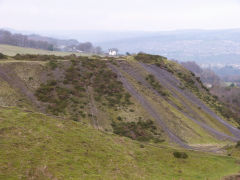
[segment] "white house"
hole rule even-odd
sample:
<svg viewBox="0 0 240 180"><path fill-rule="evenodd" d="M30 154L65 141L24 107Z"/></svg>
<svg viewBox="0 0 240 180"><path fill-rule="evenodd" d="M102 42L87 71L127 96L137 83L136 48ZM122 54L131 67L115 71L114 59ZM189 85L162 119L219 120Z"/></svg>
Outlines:
<svg viewBox="0 0 240 180"><path fill-rule="evenodd" d="M117 56L118 52L118 49L114 48L110 49L109 50L109 55L112 56Z"/></svg>
<svg viewBox="0 0 240 180"><path fill-rule="evenodd" d="M208 83L204 83L204 86L209 89L210 89L214 86L212 84Z"/></svg>

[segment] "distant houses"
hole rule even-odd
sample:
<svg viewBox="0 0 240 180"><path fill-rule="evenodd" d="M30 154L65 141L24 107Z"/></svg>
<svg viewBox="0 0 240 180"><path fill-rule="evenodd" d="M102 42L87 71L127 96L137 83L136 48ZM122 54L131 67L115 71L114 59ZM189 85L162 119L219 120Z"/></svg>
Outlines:
<svg viewBox="0 0 240 180"><path fill-rule="evenodd" d="M112 49L109 49L109 51L108 55L111 56L117 56L118 54L118 49L114 48L110 48Z"/></svg>

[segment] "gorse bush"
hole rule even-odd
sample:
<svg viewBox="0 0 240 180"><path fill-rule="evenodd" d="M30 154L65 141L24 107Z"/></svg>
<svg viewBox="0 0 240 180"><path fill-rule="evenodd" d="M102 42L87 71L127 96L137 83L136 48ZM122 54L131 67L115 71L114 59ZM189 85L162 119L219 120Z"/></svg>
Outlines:
<svg viewBox="0 0 240 180"><path fill-rule="evenodd" d="M161 85L160 85L158 81L156 81L155 77L151 74L149 74L146 78L146 79L150 84L153 88L154 89L160 94L163 96L170 96L170 92Z"/></svg>
<svg viewBox="0 0 240 180"><path fill-rule="evenodd" d="M176 158L178 158L187 159L188 157L188 155L184 152L179 152L175 151L177 152L173 152L173 156Z"/></svg>
<svg viewBox="0 0 240 180"><path fill-rule="evenodd" d="M8 57L4 55L5 54L0 53L0 59L6 59Z"/></svg>
<svg viewBox="0 0 240 180"><path fill-rule="evenodd" d="M236 148L240 148L240 141L238 141L235 146Z"/></svg>
<svg viewBox="0 0 240 180"><path fill-rule="evenodd" d="M58 66L58 64L56 60L51 60L50 62L49 60L48 66L49 66L51 70L55 70Z"/></svg>
<svg viewBox="0 0 240 180"><path fill-rule="evenodd" d="M96 59L91 59L87 57L78 57L71 55L73 56L69 56L70 61L50 60L47 65L53 71L52 75L47 76L52 79L54 74L62 74L56 76L57 80L50 80L43 84L37 89L35 94L38 100L48 104L47 111L56 115L63 114L70 114L75 120L80 118L85 118L87 113L86 112L89 107L87 104L91 104L90 100L89 102L90 93L93 93L93 98L99 103L110 108L114 108L122 106L125 107L131 104L130 98L131 98L130 94L125 91L121 82L117 80L117 75L108 68L105 61L100 60ZM62 67L59 70L55 71L56 67ZM89 92L89 88L94 91ZM31 57L34 58L35 56Z"/></svg>
<svg viewBox="0 0 240 180"><path fill-rule="evenodd" d="M49 81L45 84L41 84L39 88L36 90L35 95L38 99L40 101L45 102L49 102L53 101L53 92L55 88L55 86L57 82L54 80L50 80L52 81Z"/></svg>
<svg viewBox="0 0 240 180"><path fill-rule="evenodd" d="M142 53L138 53L135 57L136 60L141 62L146 63L157 64L159 66L163 66L164 62L163 60L166 59L165 57L157 55L153 55Z"/></svg>
<svg viewBox="0 0 240 180"><path fill-rule="evenodd" d="M15 54L17 55L13 56L14 59L19 60L24 60L39 61L43 61L58 60L62 60L65 58L62 56L49 55L29 54Z"/></svg>
<svg viewBox="0 0 240 180"><path fill-rule="evenodd" d="M117 122L113 121L112 123L113 131L114 133L123 136L128 137L134 140L145 141L154 140L154 142L160 142L164 141L160 139L160 135L161 134L157 133L157 129L152 120L144 121L141 120L137 122L122 122L124 121ZM118 120L121 120L123 118L118 118Z"/></svg>

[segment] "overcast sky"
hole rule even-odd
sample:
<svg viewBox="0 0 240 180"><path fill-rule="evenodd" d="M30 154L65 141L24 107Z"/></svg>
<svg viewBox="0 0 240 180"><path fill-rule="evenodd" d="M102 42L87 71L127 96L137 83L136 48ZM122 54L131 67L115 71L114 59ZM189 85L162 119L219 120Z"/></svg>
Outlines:
<svg viewBox="0 0 240 180"><path fill-rule="evenodd" d="M18 30L42 31L67 30L94 30L117 31L156 31L182 29L217 29L240 28L240 0L0 0L0 28L10 28Z"/></svg>

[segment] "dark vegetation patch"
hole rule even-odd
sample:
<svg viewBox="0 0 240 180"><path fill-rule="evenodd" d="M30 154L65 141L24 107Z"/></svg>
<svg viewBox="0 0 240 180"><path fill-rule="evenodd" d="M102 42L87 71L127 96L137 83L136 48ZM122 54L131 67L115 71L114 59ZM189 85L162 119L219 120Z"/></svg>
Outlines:
<svg viewBox="0 0 240 180"><path fill-rule="evenodd" d="M185 152L181 152L175 151L174 153L173 151L173 156L176 158L187 159L188 157L188 156Z"/></svg>
<svg viewBox="0 0 240 180"><path fill-rule="evenodd" d="M7 56L1 53L0 54L0 59L6 59L7 57Z"/></svg>
<svg viewBox="0 0 240 180"><path fill-rule="evenodd" d="M63 56L49 55L33 54L16 54L16 55L11 58L14 58L16 60L21 60L38 61L46 61L63 60L80 60L86 57L78 56L77 56L74 54Z"/></svg>
<svg viewBox="0 0 240 180"><path fill-rule="evenodd" d="M143 53L138 53L135 57L136 60L140 62L142 62L148 64L154 64L159 67L168 71L172 73L174 73L174 70L168 62L167 64L167 58L163 56L158 55L154 55Z"/></svg>
<svg viewBox="0 0 240 180"><path fill-rule="evenodd" d="M58 66L58 62L56 60L52 60L48 62L48 66L49 66L51 70L55 70Z"/></svg>
<svg viewBox="0 0 240 180"><path fill-rule="evenodd" d="M35 95L37 96L38 100L42 101L43 102L52 102L54 97L53 95L55 94L53 94L55 87L56 89L57 82L54 80L49 80L47 83L43 84L41 84L39 88L36 90Z"/></svg>
<svg viewBox="0 0 240 180"><path fill-rule="evenodd" d="M194 90L197 91L198 91L198 87L196 86L195 81L196 80L191 73L185 72L182 71L181 73L180 71L176 73L177 77L184 83L185 88L189 88Z"/></svg>
<svg viewBox="0 0 240 180"><path fill-rule="evenodd" d="M14 59L19 60L24 60L39 61L44 61L57 60L62 59L63 61L64 57L60 56L50 55L42 55L36 54L38 55L32 54L15 54L17 55L13 56Z"/></svg>
<svg viewBox="0 0 240 180"><path fill-rule="evenodd" d="M89 115L89 105L91 105L89 101L90 95L88 91L88 87L92 87L94 95L94 99L103 105L112 108L121 107L126 107L131 104L130 98L131 96L125 91L121 82L117 80L117 75L110 70L107 66L105 61L97 59L91 59L87 57L68 56L72 60L67 62L67 66L65 61L63 66L60 61L54 60L49 60L48 65L53 72L60 67L63 72L64 79L53 79L58 77L49 76L52 80L47 81L47 83L41 84L37 90L35 94L38 100L48 104L47 111L55 115L65 114L67 115L71 115L74 120L77 120L81 118L85 118L88 113Z"/></svg>
<svg viewBox="0 0 240 180"><path fill-rule="evenodd" d="M157 55L153 55L142 53L138 53L135 57L136 60L140 62L151 64L157 64L158 62L159 66L163 66L164 64L164 59L166 59L166 57L161 56Z"/></svg>
<svg viewBox="0 0 240 180"><path fill-rule="evenodd" d="M150 84L157 92L163 96L170 96L170 92L167 90L160 84L159 83L152 74L149 74L146 78L146 79Z"/></svg>
<svg viewBox="0 0 240 180"><path fill-rule="evenodd" d="M140 120L137 122L129 122L117 121L119 122L114 121L112 122L113 132L118 135L128 137L134 140L143 141L148 141L152 140L157 143L157 142L161 142L165 140L159 139L161 138L161 134L157 132L157 128L154 124L152 120L150 120L144 121Z"/></svg>
<svg viewBox="0 0 240 180"><path fill-rule="evenodd" d="M240 141L238 141L235 146L235 148L239 148L240 150Z"/></svg>

